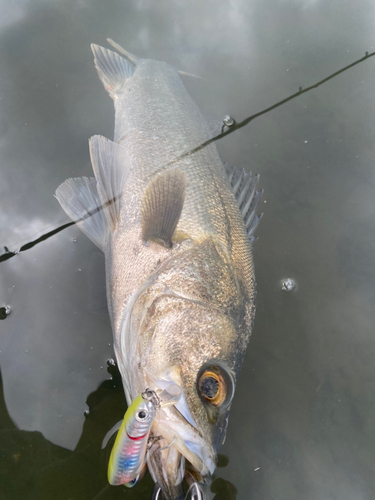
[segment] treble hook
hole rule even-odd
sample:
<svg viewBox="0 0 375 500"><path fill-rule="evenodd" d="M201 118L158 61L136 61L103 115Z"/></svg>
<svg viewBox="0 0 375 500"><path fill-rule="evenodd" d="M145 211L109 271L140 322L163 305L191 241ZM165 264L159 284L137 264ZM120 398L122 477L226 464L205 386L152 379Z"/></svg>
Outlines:
<svg viewBox="0 0 375 500"><path fill-rule="evenodd" d="M157 483L156 483L150 500L162 500L162 498L161 494L162 490L159 484Z"/></svg>
<svg viewBox="0 0 375 500"><path fill-rule="evenodd" d="M171 447L174 443L176 441L177 437L174 437L173 441L167 445L159 449L158 451L162 451L167 449Z"/></svg>
<svg viewBox="0 0 375 500"><path fill-rule="evenodd" d="M187 500L189 493L191 493L191 500L204 500L204 494L199 486L197 482L195 482L191 484L186 494L185 499L186 500Z"/></svg>

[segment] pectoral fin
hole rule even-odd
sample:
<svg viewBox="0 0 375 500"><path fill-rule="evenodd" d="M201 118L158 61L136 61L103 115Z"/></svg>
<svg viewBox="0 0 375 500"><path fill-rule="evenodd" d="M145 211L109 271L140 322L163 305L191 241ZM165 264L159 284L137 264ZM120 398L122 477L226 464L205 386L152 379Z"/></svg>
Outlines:
<svg viewBox="0 0 375 500"><path fill-rule="evenodd" d="M163 242L165 246L172 247L172 237L178 223L183 207L185 197L186 179L185 172L178 170L171 170L158 175L147 187L143 196L141 209L142 213L142 237L144 241L154 240Z"/></svg>
<svg viewBox="0 0 375 500"><path fill-rule="evenodd" d="M101 136L92 136L89 142L91 160L97 183L97 189L110 230L113 231L116 227L119 215L120 207L120 200L122 189L128 175L130 168L130 161L125 150L117 144Z"/></svg>

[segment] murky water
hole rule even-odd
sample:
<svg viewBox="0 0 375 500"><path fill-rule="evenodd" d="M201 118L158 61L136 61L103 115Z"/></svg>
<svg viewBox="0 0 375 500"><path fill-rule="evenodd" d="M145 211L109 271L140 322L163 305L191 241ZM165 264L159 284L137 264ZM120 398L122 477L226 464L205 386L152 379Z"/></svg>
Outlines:
<svg viewBox="0 0 375 500"><path fill-rule="evenodd" d="M375 360L375 127L375 57L361 63L322 86L257 119L217 143L223 160L232 165L259 172L265 193L255 255L258 290L258 306L255 327L234 400L227 438L212 487L216 499L329 500L371 500L375 494ZM186 86L208 119L222 120L228 113L239 121L316 82L374 50L375 3L368 1L355 2L307 0L264 1L244 0L202 2L70 0L13 2L0 0L0 245L14 251L67 221L52 193L68 177L91 176L87 139L95 134L113 137L113 107L96 74L89 43L105 44L109 36L138 56L164 60L185 71L202 76L203 80L184 78ZM103 256L76 227L71 227L0 264L0 362L2 377L0 404L0 499L149 499L153 483L148 475L132 491L106 485L106 452L100 450L103 437L126 410L118 372L106 362L113 356L111 331L105 303ZM297 283L292 293L282 292L282 284L288 276Z"/></svg>

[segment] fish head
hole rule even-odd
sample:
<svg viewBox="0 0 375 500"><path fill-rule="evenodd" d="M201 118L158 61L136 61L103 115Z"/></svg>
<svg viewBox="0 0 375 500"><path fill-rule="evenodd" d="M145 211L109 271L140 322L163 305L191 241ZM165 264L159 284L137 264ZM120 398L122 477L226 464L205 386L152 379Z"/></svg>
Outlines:
<svg viewBox="0 0 375 500"><path fill-rule="evenodd" d="M228 422L228 418L235 387L236 346L238 336L231 317L206 305L163 294L154 301L153 314L149 317L145 333L148 344L148 354L141 361L145 384L156 390L162 390L172 383L181 387L181 396L178 402L173 405L162 407L157 411L151 434L151 446L148 456L148 466L153 479L161 486L166 500L175 499L182 495L182 479L186 479L201 483L208 483L216 465L217 452L224 441Z"/></svg>
<svg viewBox="0 0 375 500"><path fill-rule="evenodd" d="M132 350L131 361L124 377L130 388L130 396L134 397L147 387L157 392L162 391L170 384L176 384L181 390L181 397L174 405L162 406L158 409L151 429L147 464L154 481L161 486L165 500L174 500L183 496L182 482L184 478L189 482L208 484L216 466L217 453L225 438L229 414L237 377L243 360L250 334L252 318L252 301L238 276L234 273L230 262L217 247L213 239L209 238L200 244L186 248L160 270L156 278L139 294L132 310L131 333L128 344Z"/></svg>

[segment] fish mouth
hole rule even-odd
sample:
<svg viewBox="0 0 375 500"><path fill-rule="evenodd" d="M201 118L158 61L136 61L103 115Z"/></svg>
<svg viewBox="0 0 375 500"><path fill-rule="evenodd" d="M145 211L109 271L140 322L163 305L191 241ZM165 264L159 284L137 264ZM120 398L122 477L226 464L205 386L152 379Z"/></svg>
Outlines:
<svg viewBox="0 0 375 500"><path fill-rule="evenodd" d="M179 367L170 367L158 380L154 380L150 385L157 391L167 391L171 385L180 388L179 398L174 400L172 404L161 404L155 416L151 430L147 459L148 469L155 483L160 486L163 500L176 500L182 498L186 498L182 484L185 479L189 486L193 486L198 493L190 493L191 497L204 498L204 485L208 486L211 481L211 477L216 467L217 455L216 451L224 442L230 407L234 392L234 379L232 374L219 360L210 360L201 366L197 375L197 381L204 377L210 381L218 379L225 389L218 405L211 404L199 395L198 391L191 390L191 386L182 380Z"/></svg>
<svg viewBox="0 0 375 500"><path fill-rule="evenodd" d="M216 453L211 445L177 408L172 407L161 409L153 425L151 440L152 444L149 450L147 458L148 469L155 483L159 485L161 492L156 489L153 494L165 500L178 500L186 498L183 486L183 479L191 487L194 483L196 490L200 485L209 484L213 472L216 466ZM187 415L190 421L192 415Z"/></svg>

